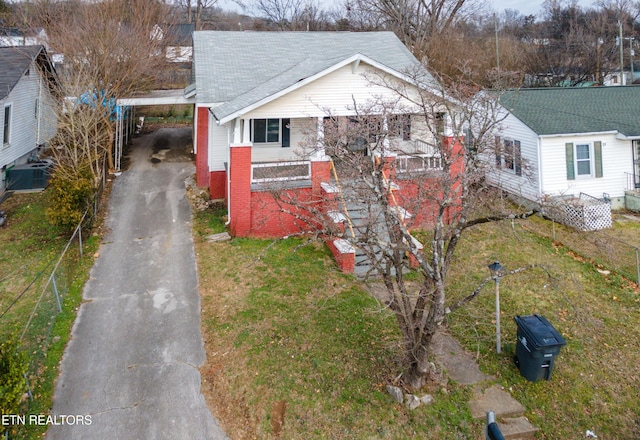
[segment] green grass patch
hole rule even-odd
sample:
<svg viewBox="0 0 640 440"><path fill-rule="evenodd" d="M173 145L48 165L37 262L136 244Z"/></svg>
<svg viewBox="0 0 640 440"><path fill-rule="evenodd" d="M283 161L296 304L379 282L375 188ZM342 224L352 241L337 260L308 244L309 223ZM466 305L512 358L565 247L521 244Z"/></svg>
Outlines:
<svg viewBox="0 0 640 440"><path fill-rule="evenodd" d="M410 411L392 401L383 388L402 370L396 320L369 295L360 281L339 273L324 246L291 239L276 242L247 239L212 244L196 239L203 293L203 317L209 361L203 370L209 400L231 436L268 438L271 432L271 404L280 400L288 401L282 438L481 438L483 421L470 420L468 405L472 390L454 383L431 390L436 404ZM489 374L527 408L526 415L540 429L539 438L582 438L588 428L603 438L638 438L640 434L640 410L637 403L640 355L635 345L640 335L640 294L629 280L612 272L608 273L558 243L530 232L537 220L484 225L469 231L463 238L448 278L448 304L471 293L490 274L487 265L498 259L508 270L535 264L533 268L516 275L504 277L500 283L503 353L495 353L495 284L489 283L475 301L447 316L449 331L476 357L483 371ZM514 365L517 329L513 317L536 313L545 316L568 341L556 359L551 381L527 382ZM196 238L220 231L221 212L206 211L196 217ZM214 397L222 393L230 399L223 403Z"/></svg>
<svg viewBox="0 0 640 440"><path fill-rule="evenodd" d="M82 300L82 290L93 264L93 256L99 245L99 236L84 237L82 257L77 240L72 243L64 257L58 260L69 238L62 230L49 225L45 216L48 195L46 191L41 193L15 194L3 204L8 220L7 225L0 229L0 305L4 314L0 321L0 337L11 331L22 336L21 344L29 361L28 382L33 398L22 403L21 414L47 414L51 411L54 383L58 373L58 368L76 316L76 310ZM11 428L12 438L25 439L42 438L46 426L27 425ZM54 283L62 305L62 313L58 308L53 284L48 278L59 260Z"/></svg>

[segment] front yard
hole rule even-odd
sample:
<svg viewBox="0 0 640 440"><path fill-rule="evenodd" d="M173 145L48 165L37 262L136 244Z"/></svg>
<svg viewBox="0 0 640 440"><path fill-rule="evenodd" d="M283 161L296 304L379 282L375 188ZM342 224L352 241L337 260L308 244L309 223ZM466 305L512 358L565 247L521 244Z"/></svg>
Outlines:
<svg viewBox="0 0 640 440"><path fill-rule="evenodd" d="M435 397L436 404L411 411L394 403L383 388L400 373L398 338L395 319L368 294L364 283L338 272L328 252L322 245L291 239L276 242L238 238L224 243L208 243L205 236L223 230L222 209L195 214L195 235L202 303L202 323L208 362L202 367L203 393L231 439L274 438L279 432L282 438L483 438L483 421L472 421L468 406L471 389L446 381L429 390ZM540 430L538 438L584 438L587 429L604 438L640 438L640 409L637 402L640 356L636 346L640 335L640 294L634 283L600 269L556 243L531 233L527 222L488 225L469 232L459 250L449 280L449 303L467 295L489 274L486 266L497 258L508 270L536 263L533 269L501 280L503 354L495 354L494 290L491 283L473 303L447 316L448 329L476 356L480 366L527 408L527 416ZM521 377L513 362L516 328L513 316L542 313L569 342L556 359L552 380L532 383Z"/></svg>

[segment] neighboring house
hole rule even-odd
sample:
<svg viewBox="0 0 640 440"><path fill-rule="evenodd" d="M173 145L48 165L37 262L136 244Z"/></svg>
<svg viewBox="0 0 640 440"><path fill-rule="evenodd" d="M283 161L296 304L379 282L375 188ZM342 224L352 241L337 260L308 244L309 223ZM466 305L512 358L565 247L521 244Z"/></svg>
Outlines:
<svg viewBox="0 0 640 440"><path fill-rule="evenodd" d="M168 27L164 34L164 41L166 46L165 53L168 60L175 63L192 63L193 41L192 35L195 30L195 24L191 23L180 23Z"/></svg>
<svg viewBox="0 0 640 440"><path fill-rule="evenodd" d="M53 91L56 86L56 75L44 46L20 46L18 47L0 47L0 128L0 193L4 190L7 180L7 170L14 166L25 163L30 159L36 159L39 153L43 151L47 142L56 134L57 124L56 107Z"/></svg>
<svg viewBox="0 0 640 440"><path fill-rule="evenodd" d="M496 138L497 151L493 159L496 167L487 177L490 182L512 193L535 202L556 196L569 197L584 194L603 200L610 200L613 208L624 207L625 191L640 187L640 87L609 87L524 89L504 93L500 98L500 103L507 112Z"/></svg>
<svg viewBox="0 0 640 440"><path fill-rule="evenodd" d="M331 180L330 159L325 153L322 141L328 114L346 124L356 113L355 107L381 100L398 102L397 113L383 123L399 127L395 135L403 153L421 154L421 161L438 170L437 152L433 145L440 142L427 130L424 118L411 111L409 102L399 102L397 93L388 88L373 84L370 77L376 75L390 78L412 90L418 90L406 72L419 72L424 85L438 91L440 86L392 32L232 32L198 31L194 33L194 63L195 83L185 90L185 97L195 96L194 137L198 186L209 188L212 199L225 199L228 206L230 231L233 235L282 236L298 231L294 218L280 213L268 192L269 184L276 181L298 192L330 197ZM409 156L394 155L400 173L404 165L411 166ZM367 154L366 140L361 138L361 145L353 145ZM302 147L306 144L318 145L312 153ZM444 112L441 116L445 135Z"/></svg>
<svg viewBox="0 0 640 440"><path fill-rule="evenodd" d="M9 28L0 28L0 47L5 46L27 46L42 45L46 46L48 39L45 30L41 28L30 29L24 30L20 28L11 27Z"/></svg>

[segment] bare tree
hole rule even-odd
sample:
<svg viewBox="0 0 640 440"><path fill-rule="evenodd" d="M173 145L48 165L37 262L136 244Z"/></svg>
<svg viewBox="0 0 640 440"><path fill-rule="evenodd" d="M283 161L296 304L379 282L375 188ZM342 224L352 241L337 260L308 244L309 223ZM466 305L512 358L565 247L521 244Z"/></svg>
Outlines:
<svg viewBox="0 0 640 440"><path fill-rule="evenodd" d="M329 12L321 7L317 0L250 0L237 2L255 16L261 18L274 25L278 30L285 31L313 31L329 29L331 21Z"/></svg>
<svg viewBox="0 0 640 440"><path fill-rule="evenodd" d="M176 0L176 5L185 9L186 21L188 23L194 23L197 31L198 30L202 29L202 25L203 21L202 18L205 12L213 8L218 2L218 0Z"/></svg>
<svg viewBox="0 0 640 440"><path fill-rule="evenodd" d="M418 389L425 385L431 375L429 356L434 335L445 319L447 307L447 275L460 239L465 230L479 224L510 218L526 217L532 213L512 209L507 201L484 182L488 158L495 156L494 130L502 118L495 94L478 94L476 89L465 86L447 91L422 88L417 92L384 77L375 77L371 81L392 89L398 97L392 102L353 103L353 117L339 117L329 114L325 119L322 142L312 139L305 154L318 154L318 149L332 157L335 183L340 195L332 201L303 200L287 188L277 187L272 192L282 211L293 216L315 230L317 236L347 240L364 258L366 276L379 276L386 290L385 306L395 315L402 337L405 360L404 382L409 388ZM336 211L345 216L344 228L335 225ZM420 276L409 281L405 275L412 267Z"/></svg>
<svg viewBox="0 0 640 440"><path fill-rule="evenodd" d="M94 3L74 2L64 3L64 7L45 1L38 3L35 10L46 16L53 6L59 19L48 23L49 44L55 52L65 57L60 74L64 95L84 100L82 106L74 108L63 116L67 123L61 125L61 139L78 139L78 129L85 132L80 137L91 143L90 133L95 136L95 144L100 146L100 151L107 157L109 168L113 168L112 143L116 115L115 100L133 93L150 89L154 83L154 74L165 66L161 24L166 23L166 7L161 1L135 0L108 0ZM91 126L84 117L81 122L76 118L80 112L85 116L90 115L95 125ZM86 152L93 149L93 144L82 150ZM92 153L89 157L90 162L96 158Z"/></svg>
<svg viewBox="0 0 640 440"><path fill-rule="evenodd" d="M448 30L459 20L464 18L466 14L475 12L479 4L473 0L378 0L374 1L364 0L347 0L343 9L347 11L352 15L359 17L362 23L364 16L375 28L393 31L412 51L419 58L426 54L432 37Z"/></svg>

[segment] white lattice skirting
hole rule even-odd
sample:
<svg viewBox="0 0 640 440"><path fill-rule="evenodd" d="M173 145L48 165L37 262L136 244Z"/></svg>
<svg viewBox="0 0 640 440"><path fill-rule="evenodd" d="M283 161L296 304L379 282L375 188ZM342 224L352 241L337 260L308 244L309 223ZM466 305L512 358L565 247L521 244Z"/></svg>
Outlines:
<svg viewBox="0 0 640 440"><path fill-rule="evenodd" d="M554 207L553 212L557 215L553 215L554 219L566 225L582 231L591 231L609 228L612 226L611 206L608 202L600 200L587 194L581 193L578 198L559 198L554 201Z"/></svg>

